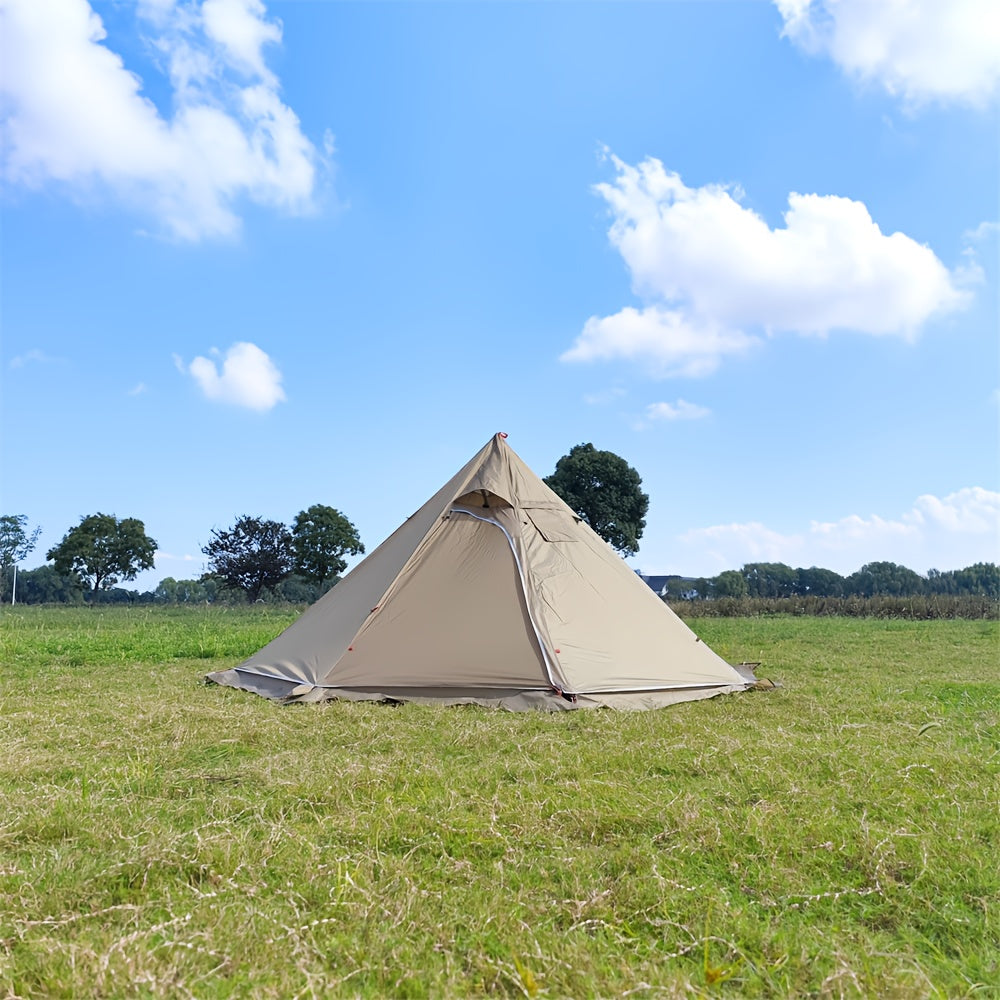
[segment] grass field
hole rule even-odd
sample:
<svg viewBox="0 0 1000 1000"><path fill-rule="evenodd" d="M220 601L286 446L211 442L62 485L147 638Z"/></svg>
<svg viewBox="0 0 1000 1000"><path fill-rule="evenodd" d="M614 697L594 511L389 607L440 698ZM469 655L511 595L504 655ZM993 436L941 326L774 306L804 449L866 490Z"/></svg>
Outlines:
<svg viewBox="0 0 1000 1000"><path fill-rule="evenodd" d="M247 694L201 684L203 673L237 663L291 621L295 612L272 609L5 609L0 627L0 995L11 997L567 996L898 997L1000 996L1000 630L997 621L906 621L789 617L699 620L698 634L729 660L763 660L761 674L782 682L780 690L714 699L650 713L575 712L548 715L353 703L282 707Z"/></svg>

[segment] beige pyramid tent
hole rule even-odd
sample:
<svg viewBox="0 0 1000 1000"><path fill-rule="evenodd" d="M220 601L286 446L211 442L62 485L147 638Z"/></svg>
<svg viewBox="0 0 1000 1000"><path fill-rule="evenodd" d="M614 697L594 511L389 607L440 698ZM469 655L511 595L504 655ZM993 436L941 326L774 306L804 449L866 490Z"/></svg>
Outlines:
<svg viewBox="0 0 1000 1000"><path fill-rule="evenodd" d="M499 433L422 507L289 628L238 667L208 675L209 680L274 698L313 701L335 698L490 704L513 709L595 707L650 708L744 690L753 685L754 676L729 664L709 649L583 521L519 459Z"/></svg>

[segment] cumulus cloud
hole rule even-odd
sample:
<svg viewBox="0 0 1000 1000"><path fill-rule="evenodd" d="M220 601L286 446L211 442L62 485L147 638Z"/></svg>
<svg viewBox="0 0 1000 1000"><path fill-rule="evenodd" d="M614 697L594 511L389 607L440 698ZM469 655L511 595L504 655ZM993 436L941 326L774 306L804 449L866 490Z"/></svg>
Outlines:
<svg viewBox="0 0 1000 1000"><path fill-rule="evenodd" d="M676 539L691 560L700 559L704 568L697 571L712 574L753 561L783 562L792 565L818 565L848 574L868 562L886 560L900 563L916 570L960 568L980 561L1000 561L1000 493L972 486L940 498L930 494L919 496L910 509L896 517L848 515L834 522L812 521L803 531L782 533L757 522L726 524L691 530Z"/></svg>
<svg viewBox="0 0 1000 1000"><path fill-rule="evenodd" d="M760 216L740 203L740 191L715 183L692 189L658 160L649 157L636 168L611 155L616 174L614 181L595 186L612 213L609 239L628 267L635 293L645 302L642 308L627 307L609 317L590 317L573 346L561 356L566 361L625 359L646 362L660 375L700 376L713 372L725 356L746 353L758 339L749 330L825 335L838 330L913 338L931 317L963 307L969 295L932 251L902 233L884 234L863 203L832 195L790 193L783 227L771 228Z"/></svg>
<svg viewBox="0 0 1000 1000"><path fill-rule="evenodd" d="M274 86L274 79L264 62L263 49L266 44L281 42L281 28L278 23L267 20L264 4L258 0L203 0L202 13L206 35L224 48L231 62L250 75L259 77L270 85Z"/></svg>
<svg viewBox="0 0 1000 1000"><path fill-rule="evenodd" d="M232 345L224 355L214 347L210 353L221 362L221 370L216 360L198 355L186 368L175 355L175 364L192 376L206 397L211 400L244 407L263 412L269 410L286 398L282 386L282 374L269 356L256 345L246 342L239 342Z"/></svg>
<svg viewBox="0 0 1000 1000"><path fill-rule="evenodd" d="M795 564L803 547L803 538L799 535L783 534L768 528L759 522L747 522L713 526L689 531L679 536L678 540L684 548L699 551L699 559L719 568L711 570L711 576L725 569L737 568L747 562L784 562Z"/></svg>
<svg viewBox="0 0 1000 1000"><path fill-rule="evenodd" d="M700 419L709 416L711 412L708 408L695 404L690 403L682 399L678 399L676 403L660 402L653 403L646 407L645 416L647 421L668 421Z"/></svg>
<svg viewBox="0 0 1000 1000"><path fill-rule="evenodd" d="M963 239L970 244L976 244L988 242L995 243L1000 235L1000 223L992 220L983 220L975 229L969 230L963 233Z"/></svg>
<svg viewBox="0 0 1000 1000"><path fill-rule="evenodd" d="M1000 535L1000 494L976 487L961 490L942 499L929 494L918 497L913 512L913 517L922 525L931 525L951 532L972 535Z"/></svg>
<svg viewBox="0 0 1000 1000"><path fill-rule="evenodd" d="M874 514L868 519L853 515L834 522L811 522L810 532L829 547L835 548L858 541L873 540L890 536L916 536L935 531L940 531L958 535L998 536L1000 532L1000 494L980 487L962 489L943 498L928 494L918 497L911 510L904 513L898 520L884 519Z"/></svg>
<svg viewBox="0 0 1000 1000"><path fill-rule="evenodd" d="M1000 80L1000 8L994 0L774 0L784 22L783 35L810 54L829 56L846 74L865 82L874 82L913 105L936 101L983 105L996 94Z"/></svg>
<svg viewBox="0 0 1000 1000"><path fill-rule="evenodd" d="M626 307L612 316L589 318L574 345L561 356L563 361L588 361L621 359L648 363L655 374L662 377L675 376L696 377L711 374L718 366L722 357L745 353L756 343L755 339L736 329L727 329L688 315L684 311L655 306L641 309Z"/></svg>
<svg viewBox="0 0 1000 1000"><path fill-rule="evenodd" d="M55 183L78 197L110 195L145 213L150 212L168 235L185 240L231 236L239 230L238 202L243 199L295 214L312 208L319 154L301 130L297 116L280 98L277 80L264 63L265 47L281 41L281 23L269 19L260 0L144 0L135 7L136 19L161 58L172 89L172 114L167 118L143 92L143 82L107 44L104 24L86 0L7 0L0 9L0 59L5 67L0 84L0 135L3 141L3 176L8 183L32 189Z"/></svg>
<svg viewBox="0 0 1000 1000"><path fill-rule="evenodd" d="M643 431L658 423L666 422L685 421L703 419L711 414L711 409L679 399L675 403L663 402L656 402L648 405L641 417L633 421L632 426L635 431Z"/></svg>
<svg viewBox="0 0 1000 1000"><path fill-rule="evenodd" d="M849 515L835 522L810 522L810 536L815 538L822 548L834 551L857 545L879 544L887 539L903 537L915 538L921 531L911 512L898 520L886 519L874 514L867 519L857 515Z"/></svg>

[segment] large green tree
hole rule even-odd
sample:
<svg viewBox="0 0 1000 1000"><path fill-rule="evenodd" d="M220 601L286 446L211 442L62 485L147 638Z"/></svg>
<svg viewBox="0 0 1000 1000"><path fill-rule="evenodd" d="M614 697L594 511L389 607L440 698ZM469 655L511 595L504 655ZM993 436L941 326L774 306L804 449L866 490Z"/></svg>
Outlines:
<svg viewBox="0 0 1000 1000"><path fill-rule="evenodd" d="M845 580L845 589L847 593L865 597L878 596L911 596L921 594L925 588L924 581L916 572L904 566L887 561L878 561L866 564Z"/></svg>
<svg viewBox="0 0 1000 1000"><path fill-rule="evenodd" d="M229 531L212 530L211 541L201 549L209 558L209 573L230 588L242 590L251 602L258 600L265 589L273 589L293 571L292 537L286 526L280 522L247 515L238 519Z"/></svg>
<svg viewBox="0 0 1000 1000"><path fill-rule="evenodd" d="M741 572L747 582L749 596L767 598L792 596L795 592L797 581L797 571L784 563L752 563L743 565Z"/></svg>
<svg viewBox="0 0 1000 1000"><path fill-rule="evenodd" d="M53 560L58 573L64 576L75 573L89 583L94 596L123 580L133 580L139 571L153 568L157 542L145 534L145 526L141 520L134 518L119 519L113 515L97 513L81 518L80 523L69 530L60 543L48 551L46 559Z"/></svg>
<svg viewBox="0 0 1000 1000"><path fill-rule="evenodd" d="M955 571L954 575L957 593L1000 598L1000 567L992 563L978 563L971 566Z"/></svg>
<svg viewBox="0 0 1000 1000"><path fill-rule="evenodd" d="M797 568L796 590L799 594L823 597L840 597L844 591L844 577L831 570L815 566L807 568Z"/></svg>
<svg viewBox="0 0 1000 1000"><path fill-rule="evenodd" d="M363 554L365 550L356 528L350 520L338 510L329 506L318 504L296 514L292 528L292 545L295 573L322 588L341 574L347 566L345 556Z"/></svg>
<svg viewBox="0 0 1000 1000"><path fill-rule="evenodd" d="M714 580L714 592L717 597L730 597L739 598L746 597L748 593L748 586L746 578L737 570L726 570L719 574Z"/></svg>
<svg viewBox="0 0 1000 1000"><path fill-rule="evenodd" d="M638 551L649 503L648 495L640 489L642 481L637 471L619 456L609 451L598 450L590 443L576 445L558 461L554 473L544 479L545 483L556 493L596 532L623 555L633 555Z"/></svg>
<svg viewBox="0 0 1000 1000"><path fill-rule="evenodd" d="M34 549L41 531L39 525L30 531L27 529L28 519L27 514L0 515L0 598L5 597L9 588L9 576L14 565L24 560Z"/></svg>

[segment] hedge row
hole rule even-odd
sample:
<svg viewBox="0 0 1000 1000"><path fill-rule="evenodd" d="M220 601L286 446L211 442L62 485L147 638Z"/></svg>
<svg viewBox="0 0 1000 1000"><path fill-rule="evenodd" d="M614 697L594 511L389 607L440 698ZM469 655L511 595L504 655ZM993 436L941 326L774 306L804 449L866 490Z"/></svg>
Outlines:
<svg viewBox="0 0 1000 1000"><path fill-rule="evenodd" d="M965 595L930 595L907 597L878 596L872 597L848 597L722 598L690 601L668 600L670 607L680 616L686 618L709 617L741 617L779 614L921 620L926 619L1000 619L1000 602L988 597Z"/></svg>

